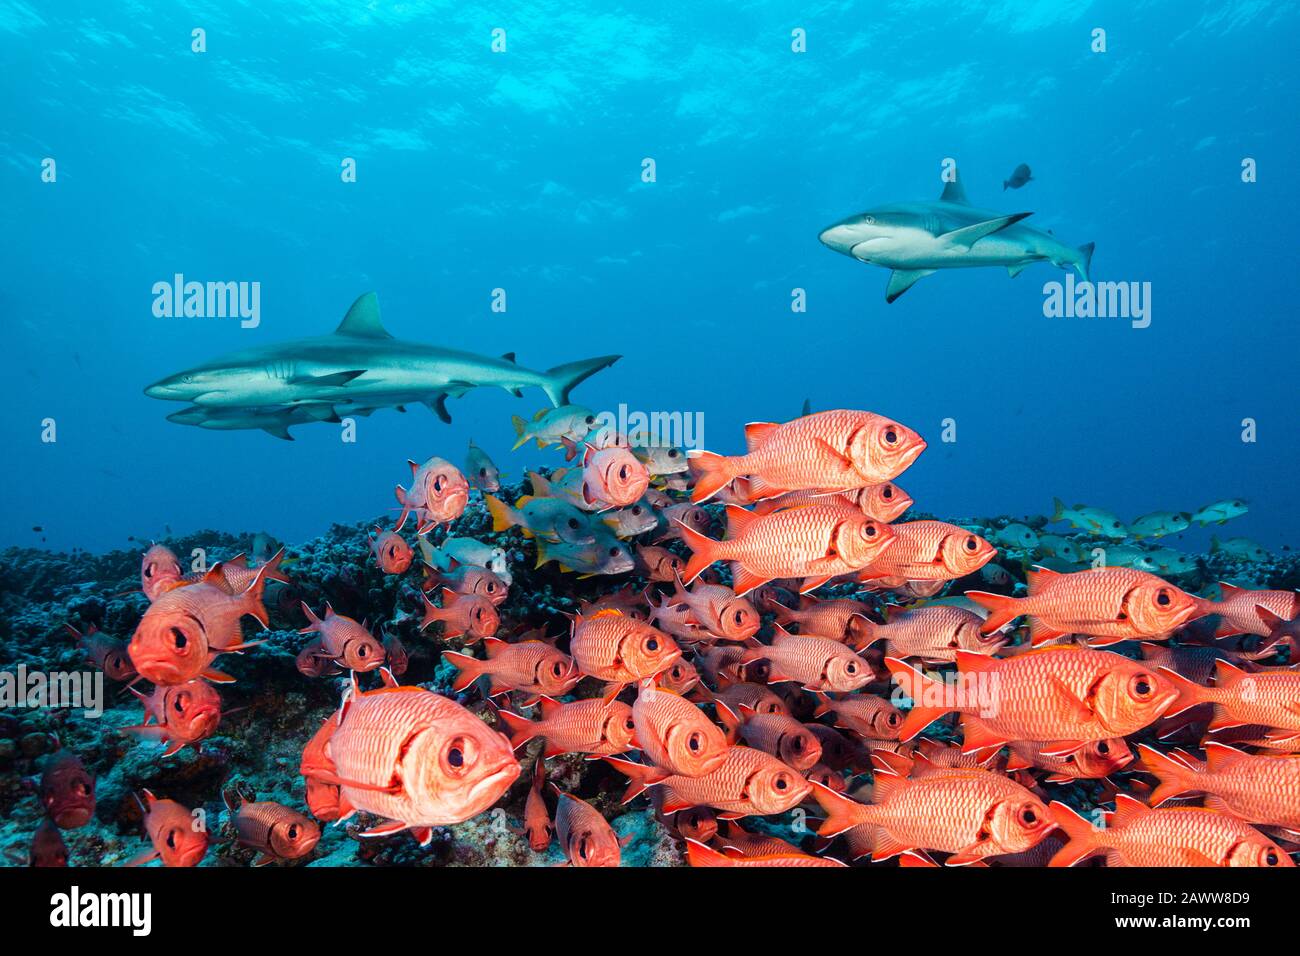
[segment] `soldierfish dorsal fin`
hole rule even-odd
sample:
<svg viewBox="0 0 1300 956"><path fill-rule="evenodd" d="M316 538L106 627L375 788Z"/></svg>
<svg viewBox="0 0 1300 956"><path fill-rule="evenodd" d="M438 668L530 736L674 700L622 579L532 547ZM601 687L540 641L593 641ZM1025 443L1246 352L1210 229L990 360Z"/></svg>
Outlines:
<svg viewBox="0 0 1300 956"><path fill-rule="evenodd" d="M364 294L355 301L335 331L335 335L382 339L389 339L393 337L382 327L376 293L370 292Z"/></svg>

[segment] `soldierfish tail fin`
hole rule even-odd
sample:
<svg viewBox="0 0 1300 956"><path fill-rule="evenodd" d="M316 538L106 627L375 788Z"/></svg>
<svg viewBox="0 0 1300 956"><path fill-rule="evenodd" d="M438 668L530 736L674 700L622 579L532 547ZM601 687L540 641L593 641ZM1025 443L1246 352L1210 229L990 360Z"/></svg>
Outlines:
<svg viewBox="0 0 1300 956"><path fill-rule="evenodd" d="M459 673L452 686L453 691L460 692L466 689L476 681L482 675L485 663L469 655L445 650L442 655L445 661L458 669Z"/></svg>
<svg viewBox="0 0 1300 956"><path fill-rule="evenodd" d="M827 816L817 831L820 836L833 837L860 824L869 821L862 819L867 806L839 793L818 782L812 782L812 794Z"/></svg>
<svg viewBox="0 0 1300 956"><path fill-rule="evenodd" d="M620 802L626 804L650 786L660 782L668 776L663 771L653 766L633 762L629 760L612 757L603 757L604 761L612 767L629 778L629 785Z"/></svg>
<svg viewBox="0 0 1300 956"><path fill-rule="evenodd" d="M735 476L730 467L731 460L726 456L700 450L690 450L688 454L688 464L695 481L690 499L696 503L708 500L724 488Z"/></svg>
<svg viewBox="0 0 1300 956"><path fill-rule="evenodd" d="M1199 684L1185 677L1168 667L1159 667L1160 675L1177 691L1179 696L1162 716L1166 718L1175 716L1201 703L1207 702L1207 695L1212 693L1212 689Z"/></svg>
<svg viewBox="0 0 1300 956"><path fill-rule="evenodd" d="M510 743L513 749L516 749L539 735L538 724L521 715L501 708L497 714L509 730Z"/></svg>
<svg viewBox="0 0 1300 956"><path fill-rule="evenodd" d="M401 512L397 521L393 529L396 532L400 532L412 510L411 506L408 500L406 489L400 484L395 487L395 496L398 503L402 505Z"/></svg>
<svg viewBox="0 0 1300 956"><path fill-rule="evenodd" d="M317 616L306 602L300 602L301 608L309 623L307 627L300 629L299 633L307 633L319 631L322 621Z"/></svg>
<svg viewBox="0 0 1300 956"><path fill-rule="evenodd" d="M1020 615L1019 605L1020 599L1009 596L979 591L966 591L965 596L990 612L980 629L982 634L991 634Z"/></svg>
<svg viewBox="0 0 1300 956"><path fill-rule="evenodd" d="M1054 855L1049 864L1052 867L1067 867L1076 865L1097 849L1096 839L1097 829L1087 820L1063 803L1054 800L1048 807L1049 815L1068 838L1066 845Z"/></svg>
<svg viewBox="0 0 1300 956"><path fill-rule="evenodd" d="M261 566L249 586L240 596L240 609L242 613L250 615L257 619L264 628L269 628L269 618L263 602L263 598L268 571L274 572L275 568L268 563Z"/></svg>
<svg viewBox="0 0 1300 956"><path fill-rule="evenodd" d="M608 355L569 363L554 367L541 374L542 380L539 384L556 407L568 404L571 390L592 375L601 370L610 366L620 359L621 355Z"/></svg>
<svg viewBox="0 0 1300 956"><path fill-rule="evenodd" d="M263 564L261 569L265 571L266 576L268 580L273 580L285 583L292 583L291 579L280 569L280 565L284 557L285 548L282 546L274 555Z"/></svg>
<svg viewBox="0 0 1300 956"><path fill-rule="evenodd" d="M769 595L762 602L764 609L774 614L776 622L784 627L796 622L795 615L791 609L782 604L773 597Z"/></svg>
<svg viewBox="0 0 1300 956"><path fill-rule="evenodd" d="M695 580L702 572L718 559L717 553L720 543L691 528L679 519L674 519L680 527L683 540L692 551L692 555L681 575L680 581L688 584Z"/></svg>
<svg viewBox="0 0 1300 956"><path fill-rule="evenodd" d="M493 522L493 533L503 532L518 523L514 513L511 508L498 498L490 494L485 493L484 498Z"/></svg>
<svg viewBox="0 0 1300 956"><path fill-rule="evenodd" d="M1170 756L1159 752L1146 744L1138 745L1140 766L1157 776L1160 782L1159 786L1152 792L1149 802L1152 807L1156 807L1165 801L1188 791L1197 789L1196 778L1199 772L1194 768Z"/></svg>
<svg viewBox="0 0 1300 956"><path fill-rule="evenodd" d="M1089 242L1078 248L1079 258L1074 264L1076 269L1084 281L1090 281L1090 268L1091 260L1095 247L1095 243Z"/></svg>
<svg viewBox="0 0 1300 956"><path fill-rule="evenodd" d="M899 740L908 741L921 733L930 723L956 709L952 707L928 706L919 703L927 697L927 691L934 690L929 699L944 701L947 697L940 684L898 658L886 658L885 664L897 684L913 700L913 705L899 731Z"/></svg>

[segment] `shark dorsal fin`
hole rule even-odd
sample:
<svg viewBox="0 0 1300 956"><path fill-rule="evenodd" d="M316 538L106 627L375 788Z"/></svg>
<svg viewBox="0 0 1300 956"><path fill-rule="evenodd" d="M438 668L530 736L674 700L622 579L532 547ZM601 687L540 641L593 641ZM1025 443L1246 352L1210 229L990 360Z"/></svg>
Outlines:
<svg viewBox="0 0 1300 956"><path fill-rule="evenodd" d="M336 330L334 334L357 337L389 339L393 337L382 327L376 293L370 292L358 298L353 304Z"/></svg>
<svg viewBox="0 0 1300 956"><path fill-rule="evenodd" d="M953 202L963 204L969 204L963 186L961 182L959 173L954 168L954 179L946 183L940 197L941 201Z"/></svg>

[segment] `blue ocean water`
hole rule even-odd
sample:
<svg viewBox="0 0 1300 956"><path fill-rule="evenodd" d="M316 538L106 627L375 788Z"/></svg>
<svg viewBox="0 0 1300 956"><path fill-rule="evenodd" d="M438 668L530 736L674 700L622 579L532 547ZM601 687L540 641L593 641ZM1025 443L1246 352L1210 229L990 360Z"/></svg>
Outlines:
<svg viewBox="0 0 1300 956"><path fill-rule="evenodd" d="M265 530L289 542L387 510L408 458L461 457L471 437L512 477L554 456L510 449L512 414L530 417L547 399L482 388L452 402L450 427L421 407L361 419L356 443L342 443L337 424L301 425L292 444L259 432L211 432L166 421L180 406L144 396L148 383L224 352L332 330L356 296L373 289L394 336L495 355L509 350L534 369L613 351L625 357L574 393L589 408L702 412L707 448L738 452L744 421L793 418L801 406L873 408L917 428L931 446L900 481L922 510L946 516L1050 513L1053 496L1133 516L1245 496L1252 510L1230 528L1274 548L1300 540L1292 488L1300 454L1295 407L1294 183L1297 4L1255 1L1188 3L1021 0L663 5L603 3L71 2L0 1L2 188L6 496L0 542L98 550L198 528ZM937 199L945 160L955 160L973 204L1022 213L1072 246L1095 241L1094 279L1151 283L1151 326L1115 319L1045 318L1043 286L1066 273L1039 263L1013 279L997 268L941 271L886 305L887 271L834 254L817 241L827 224L890 201ZM180 273L193 280L260 282L261 322L154 316L152 286ZM1001 184L1022 161L1035 178L1017 192ZM357 182L341 181L343 159L356 159ZM507 312L491 311L495 288L507 290ZM956 442L939 441L944 419L956 421ZM205 30L206 52L192 52L193 29ZM792 51L793 30L806 31L806 53ZM807 311L791 311L794 289L805 290ZM1246 158L1257 162L1257 182L1242 182ZM1257 441L1242 442L1243 419L1255 421ZM495 29L505 30L506 52L492 52ZM655 160L656 181L642 181L644 159Z"/></svg>

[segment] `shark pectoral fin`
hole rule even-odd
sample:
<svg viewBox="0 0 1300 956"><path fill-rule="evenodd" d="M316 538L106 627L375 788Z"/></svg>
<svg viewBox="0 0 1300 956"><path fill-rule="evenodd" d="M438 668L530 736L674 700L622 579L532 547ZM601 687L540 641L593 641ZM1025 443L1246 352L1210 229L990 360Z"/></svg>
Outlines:
<svg viewBox="0 0 1300 956"><path fill-rule="evenodd" d="M361 369L359 370L351 370L323 375L299 375L288 379L288 384L297 385L341 386L347 384L363 374L368 370Z"/></svg>
<svg viewBox="0 0 1300 956"><path fill-rule="evenodd" d="M894 270L891 274L886 292L886 303L892 303L920 279L933 273L937 270L929 269L923 270Z"/></svg>
<svg viewBox="0 0 1300 956"><path fill-rule="evenodd" d="M1090 281L1090 264L1096 243L1090 242L1079 247L1079 260L1074 265L1079 274L1084 281Z"/></svg>
<svg viewBox="0 0 1300 956"><path fill-rule="evenodd" d="M434 399L430 400L426 403L444 423L450 424L452 420L446 405L448 395L445 393L441 393Z"/></svg>
<svg viewBox="0 0 1300 956"><path fill-rule="evenodd" d="M1008 272L1011 278L1016 277L1027 267L1028 263L1021 263L1009 266L1008 267Z"/></svg>
<svg viewBox="0 0 1300 956"><path fill-rule="evenodd" d="M283 425L268 425L261 429L273 436L284 440L293 441L295 440L288 430L287 426Z"/></svg>
<svg viewBox="0 0 1300 956"><path fill-rule="evenodd" d="M944 233L937 237L941 241L945 242L950 246L963 250L968 250L977 241L1001 230L1033 214L1026 212L987 220Z"/></svg>

